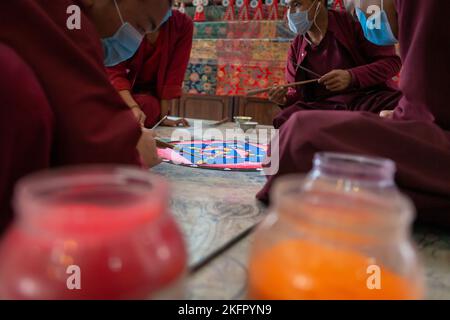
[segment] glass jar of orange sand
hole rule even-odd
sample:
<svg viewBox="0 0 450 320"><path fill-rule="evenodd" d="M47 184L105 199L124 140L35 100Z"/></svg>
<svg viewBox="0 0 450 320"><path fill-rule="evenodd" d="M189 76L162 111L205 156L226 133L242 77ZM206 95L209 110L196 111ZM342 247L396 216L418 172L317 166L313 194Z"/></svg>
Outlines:
<svg viewBox="0 0 450 320"><path fill-rule="evenodd" d="M255 241L251 251L249 271L249 298L254 299L346 299L352 300L381 299L420 299L424 297L424 282L421 266L411 239L411 227L414 216L413 204L397 190L394 182L395 164L389 160L330 153L322 153L315 156L313 171L306 177L282 177L274 188L270 213L255 235Z"/></svg>

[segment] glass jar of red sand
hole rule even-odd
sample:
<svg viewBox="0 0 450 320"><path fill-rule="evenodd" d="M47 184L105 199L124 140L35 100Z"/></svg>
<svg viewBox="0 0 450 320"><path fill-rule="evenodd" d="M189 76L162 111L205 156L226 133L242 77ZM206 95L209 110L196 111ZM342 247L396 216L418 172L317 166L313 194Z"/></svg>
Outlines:
<svg viewBox="0 0 450 320"><path fill-rule="evenodd" d="M162 293L176 294L185 272L187 256L183 238L168 209L168 186L164 179L135 168L106 166L102 167L73 168L41 173L24 179L17 186L15 198L16 221L7 233L0 246L0 298L13 299L140 299L160 297Z"/></svg>

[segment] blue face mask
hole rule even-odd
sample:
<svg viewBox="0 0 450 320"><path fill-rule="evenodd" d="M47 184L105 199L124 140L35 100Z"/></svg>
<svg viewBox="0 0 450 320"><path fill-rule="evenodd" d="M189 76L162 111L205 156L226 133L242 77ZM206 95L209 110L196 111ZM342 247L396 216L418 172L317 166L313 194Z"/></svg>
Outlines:
<svg viewBox="0 0 450 320"><path fill-rule="evenodd" d="M375 44L379 46L389 46L397 44L398 42L393 33L386 13L384 10L380 10L380 15L374 15L368 19L365 14L360 8L356 8L356 13L362 27L366 39ZM380 19L380 28L377 28L377 19Z"/></svg>
<svg viewBox="0 0 450 320"><path fill-rule="evenodd" d="M145 36L141 33L129 23L125 23L122 16L116 1L114 1L117 11L122 22L122 25L115 35L111 37L102 39L102 43L104 51L104 65L107 67L111 67L119 64L133 57L138 50ZM163 24L169 20L172 15L172 11L170 8L158 28L152 31L153 32L159 29Z"/></svg>
<svg viewBox="0 0 450 320"><path fill-rule="evenodd" d="M111 67L119 64L133 57L138 50L143 40L144 35L137 31L133 26L128 23L124 23L114 36L108 38L102 39L102 43L104 51L104 65L107 67Z"/></svg>
<svg viewBox="0 0 450 320"><path fill-rule="evenodd" d="M116 33L111 37L106 38L102 39L102 44L104 51L104 65L107 67L111 67L119 64L133 57L138 50L145 36L141 33L129 23L125 23L122 16L119 8L116 1L114 0L115 5L120 18L122 23L122 25Z"/></svg>
<svg viewBox="0 0 450 320"><path fill-rule="evenodd" d="M172 11L170 8L166 15L163 19L161 23L159 28L165 23L172 17Z"/></svg>
<svg viewBox="0 0 450 320"><path fill-rule="evenodd" d="M315 1L308 10L307 10L291 13L290 8L287 16L288 18L289 29L293 32L297 34L305 35L311 28L314 22L309 20L309 11L313 8L316 1ZM319 6L317 6L316 11L316 17L318 12Z"/></svg>

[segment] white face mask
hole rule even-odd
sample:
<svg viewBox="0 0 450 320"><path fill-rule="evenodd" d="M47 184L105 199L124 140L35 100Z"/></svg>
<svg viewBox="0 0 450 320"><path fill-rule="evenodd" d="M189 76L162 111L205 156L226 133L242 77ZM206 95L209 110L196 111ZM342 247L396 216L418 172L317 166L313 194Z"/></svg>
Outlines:
<svg viewBox="0 0 450 320"><path fill-rule="evenodd" d="M309 21L309 12L314 6L314 4L318 1L316 0L311 6L308 10L297 12L292 13L290 8L288 14L288 19L289 27L291 31L297 34L305 35L311 28L317 16L320 4L319 2L316 8L315 17L313 21Z"/></svg>

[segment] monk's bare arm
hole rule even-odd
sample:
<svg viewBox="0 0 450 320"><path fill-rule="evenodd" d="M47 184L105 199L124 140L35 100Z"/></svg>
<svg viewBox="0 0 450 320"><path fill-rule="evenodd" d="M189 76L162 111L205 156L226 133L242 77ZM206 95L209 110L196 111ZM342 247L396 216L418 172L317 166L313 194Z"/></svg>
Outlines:
<svg viewBox="0 0 450 320"><path fill-rule="evenodd" d="M146 119L146 116L142 110L140 106L133 97L130 91L128 90L121 90L123 91L119 91L119 94L128 107L131 109L134 115L137 120L141 125L143 127Z"/></svg>
<svg viewBox="0 0 450 320"><path fill-rule="evenodd" d="M133 97L130 91L128 90L121 90L123 91L119 91L119 94L128 107L132 108L139 105Z"/></svg>

